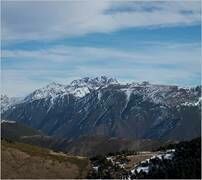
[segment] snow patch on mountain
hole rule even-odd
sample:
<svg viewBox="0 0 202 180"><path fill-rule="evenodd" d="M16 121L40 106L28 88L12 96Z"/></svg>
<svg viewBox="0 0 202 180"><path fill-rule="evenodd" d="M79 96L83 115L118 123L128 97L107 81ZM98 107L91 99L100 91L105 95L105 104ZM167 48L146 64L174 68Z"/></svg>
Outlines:
<svg viewBox="0 0 202 180"><path fill-rule="evenodd" d="M27 96L24 100L27 101L31 101L45 98L49 98L53 99L59 95L63 94L67 92L65 88L65 85L64 85L57 83L53 82L44 87L40 89L35 90L34 92Z"/></svg>
<svg viewBox="0 0 202 180"><path fill-rule="evenodd" d="M98 95L98 97L97 95L99 102L101 100L102 94L101 90L99 90Z"/></svg>
<svg viewBox="0 0 202 180"><path fill-rule="evenodd" d="M166 106L176 106L182 103L185 103L184 105L197 105L200 103L197 99L197 91L193 91L192 89L188 88L186 89L178 88L178 86L171 85L165 85L149 84L151 83L144 81L146 82L139 83L135 83L127 84L121 88L119 90L124 92L126 96L126 105L130 98L131 94L137 95L141 95L144 101L148 100L156 104L160 104ZM194 104L186 104L185 102L187 101L193 103L194 101Z"/></svg>
<svg viewBox="0 0 202 180"><path fill-rule="evenodd" d="M1 124L4 123L11 123L12 124L17 122L15 121L3 120L1 120Z"/></svg>
<svg viewBox="0 0 202 180"><path fill-rule="evenodd" d="M174 158L175 154L175 149L169 149L165 151L161 151L159 152L155 155L150 158L140 162L139 164L134 167L131 171L132 174L137 174L135 173L140 174L138 173L143 172L147 174L148 174L150 170L151 170L154 165L152 162L152 160L157 159L155 160L159 160L161 161L165 159L168 160L172 160Z"/></svg>
<svg viewBox="0 0 202 180"><path fill-rule="evenodd" d="M100 76L102 77L91 78L87 77L80 79L72 81L70 85L75 87L79 86L77 87L83 87L88 86L89 88L96 89L102 86L108 85L111 84L118 84L118 81L117 80L113 78L109 78L105 76Z"/></svg>
<svg viewBox="0 0 202 180"><path fill-rule="evenodd" d="M76 87L71 87L68 89L68 93L74 95L76 97L81 98L90 93L90 89L89 88L84 86L85 87L81 87L75 88Z"/></svg>
<svg viewBox="0 0 202 180"><path fill-rule="evenodd" d="M126 95L127 104L129 102L131 94L132 94L133 90L129 89L127 89L124 91Z"/></svg>
<svg viewBox="0 0 202 180"><path fill-rule="evenodd" d="M201 104L202 98L201 96L198 100L199 101L193 102L185 102L180 105L184 106L199 106Z"/></svg>
<svg viewBox="0 0 202 180"><path fill-rule="evenodd" d="M129 88L123 88L120 90L124 92L126 97L126 101L125 105L122 110L121 113L125 112L124 111L127 107L130 100L131 94L133 93L133 89Z"/></svg>

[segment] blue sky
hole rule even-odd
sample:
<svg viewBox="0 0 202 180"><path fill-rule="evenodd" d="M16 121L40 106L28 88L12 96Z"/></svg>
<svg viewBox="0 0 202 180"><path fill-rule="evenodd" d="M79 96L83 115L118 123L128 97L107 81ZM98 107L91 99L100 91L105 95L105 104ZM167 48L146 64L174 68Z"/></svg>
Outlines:
<svg viewBox="0 0 202 180"><path fill-rule="evenodd" d="M23 96L35 89L54 81L66 84L75 79L87 76L93 77L103 75L117 78L120 82L133 81L142 81L147 80L152 83L175 84L182 86L192 86L200 84L201 80L201 68L200 64L201 58L201 22L200 18L201 12L200 5L200 1L178 1L173 2L165 1L123 1L62 1L58 2L54 1L36 2L29 1L13 2L2 2L1 6L2 14L2 39L1 43L2 49L1 66L2 92L11 96Z"/></svg>

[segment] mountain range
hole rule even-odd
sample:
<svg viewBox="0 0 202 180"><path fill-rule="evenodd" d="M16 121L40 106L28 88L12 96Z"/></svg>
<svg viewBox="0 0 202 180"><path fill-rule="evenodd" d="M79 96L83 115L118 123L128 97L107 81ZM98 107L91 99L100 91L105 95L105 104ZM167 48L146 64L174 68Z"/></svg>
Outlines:
<svg viewBox="0 0 202 180"><path fill-rule="evenodd" d="M1 113L2 119L20 122L25 124L33 128L41 131L50 136L54 136L62 138L73 139L83 136L100 136L121 138L134 139L146 139L185 140L200 136L201 132L201 86L190 88L186 88L170 85L166 85L150 84L149 82L133 83L119 83L116 79L103 76L92 78L88 77L72 81L69 85L64 85L54 82L42 88L36 90L22 99L17 98L14 102L6 96L1 96Z"/></svg>

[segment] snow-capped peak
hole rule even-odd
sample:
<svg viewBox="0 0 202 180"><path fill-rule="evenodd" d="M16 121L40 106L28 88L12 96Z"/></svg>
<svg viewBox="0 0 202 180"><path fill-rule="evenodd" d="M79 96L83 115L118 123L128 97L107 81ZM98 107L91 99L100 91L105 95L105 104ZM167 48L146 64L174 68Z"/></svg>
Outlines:
<svg viewBox="0 0 202 180"><path fill-rule="evenodd" d="M50 96L59 94L67 92L66 91L66 86L62 84L54 82L52 82L46 86L43 88L42 88L45 93L47 93L47 95L51 95Z"/></svg>
<svg viewBox="0 0 202 180"><path fill-rule="evenodd" d="M111 84L117 84L118 82L117 80L113 78L109 78L105 76L101 76L99 77L92 78L86 77L81 79L75 80L71 82L71 86L79 86L77 87L87 86L92 88L99 87Z"/></svg>
<svg viewBox="0 0 202 180"><path fill-rule="evenodd" d="M22 98L18 97L8 97L8 96L4 94L4 95L1 94L0 102L1 104L1 113L5 111L11 107L11 106L21 102Z"/></svg>
<svg viewBox="0 0 202 180"><path fill-rule="evenodd" d="M55 82L53 82L40 89L35 90L34 92L27 96L24 100L27 101L41 99L49 97L53 98L56 97L56 96L67 92L65 88L65 85L60 84Z"/></svg>
<svg viewBox="0 0 202 180"><path fill-rule="evenodd" d="M109 78L105 76L102 76L100 77L91 78L87 77L81 79L75 80L70 83L69 89L72 94L77 97L82 97L94 90L95 90L101 87L104 87L111 84L117 84L118 82L117 80L113 78Z"/></svg>
<svg viewBox="0 0 202 180"><path fill-rule="evenodd" d="M55 98L58 96L62 96L68 94L70 94L78 98L84 97L84 96L92 91L104 86L111 84L116 84L119 82L115 79L106 77L107 76L103 76L99 77L93 78L86 77L81 79L75 80L70 83L70 85L64 85L54 82L51 83L40 89L35 90L34 92L27 96L24 100L27 101L31 101L39 99L48 98L54 99Z"/></svg>

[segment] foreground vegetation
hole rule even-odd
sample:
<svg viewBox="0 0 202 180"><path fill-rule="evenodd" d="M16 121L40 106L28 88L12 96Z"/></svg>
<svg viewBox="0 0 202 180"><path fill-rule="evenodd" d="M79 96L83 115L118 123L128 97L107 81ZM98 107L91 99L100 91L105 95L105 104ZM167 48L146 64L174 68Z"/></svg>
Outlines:
<svg viewBox="0 0 202 180"><path fill-rule="evenodd" d="M160 161L153 162L153 167L149 173L147 174L143 173L138 175L137 177L140 178L152 178L157 179L155 178L178 179L201 179L201 138L197 138L189 142L181 142L177 144L172 144L165 147L160 148L159 150L171 149L175 149L175 155L173 159L172 160L168 160L164 159Z"/></svg>
<svg viewBox="0 0 202 180"><path fill-rule="evenodd" d="M48 149L38 147L26 144L2 140L1 159L1 178L5 179L16 178L27 178L25 179L32 178L45 178L43 179L52 178L85 178L89 169L89 162L87 158L74 156L70 156L62 153L58 153L51 151Z"/></svg>
<svg viewBox="0 0 202 180"><path fill-rule="evenodd" d="M140 160L142 155L138 153L130 151L123 151L119 153L111 153L107 155L100 156L96 156L90 159L93 166L93 170L89 172L88 177L93 179L98 178L111 179L109 178L124 179L129 179L127 178L134 179L201 179L201 138L197 138L188 142L181 142L177 144L174 144L162 147L153 153L152 157L157 155L154 159L146 155L144 159ZM165 152L170 149L174 149L173 158L158 158L158 152ZM129 165L132 159L139 159L139 163L133 163L131 167L127 166ZM138 166L142 168L143 170L137 171ZM149 169L145 172L144 169Z"/></svg>

